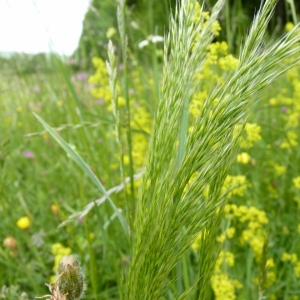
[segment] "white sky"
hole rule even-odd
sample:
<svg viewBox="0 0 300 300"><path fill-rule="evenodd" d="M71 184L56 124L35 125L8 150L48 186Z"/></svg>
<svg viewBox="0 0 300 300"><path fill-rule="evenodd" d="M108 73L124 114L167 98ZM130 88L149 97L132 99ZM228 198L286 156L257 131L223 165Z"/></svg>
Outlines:
<svg viewBox="0 0 300 300"><path fill-rule="evenodd" d="M18 52L33 53L54 51L61 54L70 55L76 49L82 30L82 22L91 0L0 0L0 52Z"/></svg>

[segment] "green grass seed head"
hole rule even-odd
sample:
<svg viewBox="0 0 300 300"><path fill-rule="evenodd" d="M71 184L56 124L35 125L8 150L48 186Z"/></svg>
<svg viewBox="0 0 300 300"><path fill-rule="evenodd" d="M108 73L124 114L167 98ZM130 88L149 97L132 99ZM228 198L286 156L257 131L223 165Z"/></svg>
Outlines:
<svg viewBox="0 0 300 300"><path fill-rule="evenodd" d="M58 284L59 290L62 295L67 295L67 300L77 300L82 299L85 291L85 283L84 276L78 261L76 260L74 256L70 255L71 256L64 256L61 261L58 267L57 271L57 275L59 276L58 280Z"/></svg>

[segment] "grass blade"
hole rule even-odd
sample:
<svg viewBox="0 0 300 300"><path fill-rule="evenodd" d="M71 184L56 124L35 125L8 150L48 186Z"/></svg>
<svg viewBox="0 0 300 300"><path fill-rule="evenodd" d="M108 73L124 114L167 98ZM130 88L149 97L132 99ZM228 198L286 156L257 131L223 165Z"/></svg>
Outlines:
<svg viewBox="0 0 300 300"><path fill-rule="evenodd" d="M69 144L52 129L43 119L36 114L34 113L35 116L44 127L49 133L58 143L65 151L75 162L84 172L100 190L106 197L120 221L127 236L129 234L128 231L128 225L126 221L122 215L119 210L115 205L109 195L108 195L106 190L100 181L95 175L90 168L84 161L78 153L71 148Z"/></svg>

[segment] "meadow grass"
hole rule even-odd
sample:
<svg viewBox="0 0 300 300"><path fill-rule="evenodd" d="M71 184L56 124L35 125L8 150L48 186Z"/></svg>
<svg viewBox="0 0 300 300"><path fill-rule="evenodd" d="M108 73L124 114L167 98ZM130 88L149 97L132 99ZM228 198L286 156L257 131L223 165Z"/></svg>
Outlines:
<svg viewBox="0 0 300 300"><path fill-rule="evenodd" d="M272 44L266 43L266 32L276 1L266 1L257 14L237 58L229 53L227 43L213 42L220 29L217 20L225 1L218 1L210 15L193 0L187 0L178 5L170 21L170 31L165 35L163 63L159 65L159 45L150 45L156 67L153 71L135 63L127 45L125 1L121 1L118 13L120 37L120 59L114 52L113 43L108 43L108 63L94 57L95 73L89 76L82 72L75 73L56 55L47 62L51 66L49 72L9 74L4 70L0 73L1 107L1 210L0 236L2 243L0 250L0 297L11 299L28 299L48 293L44 282L53 281L56 267L63 256L73 254L81 263L87 282L86 299L265 299L298 299L300 270L299 252L300 158L299 146L300 86L299 60L300 56L299 27L295 26L284 36Z"/></svg>

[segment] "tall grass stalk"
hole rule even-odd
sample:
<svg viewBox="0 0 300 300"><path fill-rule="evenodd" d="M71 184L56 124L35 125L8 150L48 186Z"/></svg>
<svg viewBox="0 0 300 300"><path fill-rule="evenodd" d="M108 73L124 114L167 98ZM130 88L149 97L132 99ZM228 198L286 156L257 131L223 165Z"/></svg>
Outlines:
<svg viewBox="0 0 300 300"><path fill-rule="evenodd" d="M292 18L292 19L295 25L296 24L298 23L298 21L295 5L294 0L286 0L286 2L290 7Z"/></svg>
<svg viewBox="0 0 300 300"><path fill-rule="evenodd" d="M297 63L300 58L299 25L274 44L267 47L262 46L267 26L276 4L276 0L267 0L256 16L241 51L237 70L227 74L224 83L216 87L207 97L201 113L193 125L193 130L188 133L186 118L188 104L197 88L196 76L204 63L207 47L213 39L211 29L225 1L219 0L213 10L209 21L199 37L204 20L200 19L195 22L195 0L186 0L178 4L174 15L170 20L170 31L165 38L164 61L160 100L151 136L143 181L137 206L134 228L134 241L132 259L125 286L125 290L121 292L121 299L162 299L168 288L176 278L171 278L171 272L198 235L202 231L202 245L200 249L199 274L192 289L183 293L180 299L184 299L193 293L195 299L205 299L218 251L215 241L219 226L223 216L223 207L226 196L221 189L229 169L236 157L240 132L235 134L236 124L245 124L257 101L256 96L258 91L275 80L278 76ZM195 180L190 182L195 175Z"/></svg>
<svg viewBox="0 0 300 300"><path fill-rule="evenodd" d="M134 203L134 172L133 167L132 144L131 119L131 113L129 91L129 86L128 63L128 37L126 34L126 18L125 14L126 6L126 0L120 0L120 4L118 7L118 14L117 12L118 19L118 23L121 40L122 55L123 61L123 85L124 95L126 102L126 130L129 164L130 189L129 200L130 198L129 206L133 217L135 208ZM125 178L122 179L125 180Z"/></svg>

